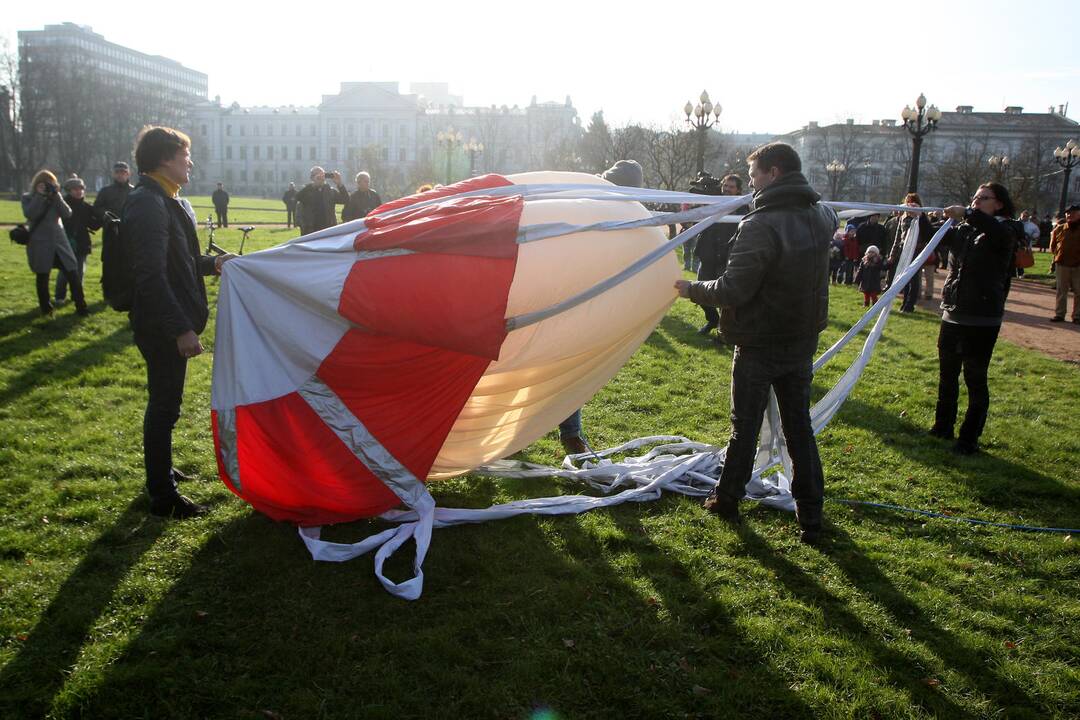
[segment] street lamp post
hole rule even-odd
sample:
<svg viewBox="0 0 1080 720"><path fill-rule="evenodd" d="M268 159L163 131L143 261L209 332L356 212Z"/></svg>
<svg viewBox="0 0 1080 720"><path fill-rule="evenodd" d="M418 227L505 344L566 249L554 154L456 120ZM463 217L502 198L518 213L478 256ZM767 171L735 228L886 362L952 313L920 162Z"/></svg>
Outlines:
<svg viewBox="0 0 1080 720"><path fill-rule="evenodd" d="M446 163L446 184L451 184L452 178L452 170L451 166L453 153L455 147L462 144L463 140L462 134L449 127L446 131L441 131L437 133L436 138L439 145L446 147L447 160Z"/></svg>
<svg viewBox="0 0 1080 720"><path fill-rule="evenodd" d="M912 137L913 148L907 192L917 192L918 175L922 142L924 137L935 129L941 117L941 111L932 104L927 108L925 95L920 94L916 101L916 109L906 105L901 114L901 116L905 127Z"/></svg>
<svg viewBox="0 0 1080 720"><path fill-rule="evenodd" d="M836 200L839 180L842 175L847 169L845 165L837 160L833 160L825 166L826 171L830 179L831 194L830 197L832 200Z"/></svg>
<svg viewBox="0 0 1080 720"><path fill-rule="evenodd" d="M1008 155L993 155L987 160L994 173L996 181L1000 183L1007 179L1007 173L1010 162Z"/></svg>
<svg viewBox="0 0 1080 720"><path fill-rule="evenodd" d="M697 169L699 173L704 172L705 139L707 130L717 122L722 111L721 104L713 105L709 98L707 91L703 91L700 96L700 102L694 106L688 100L682 111L686 114L686 122L693 128L697 130L698 136L698 158Z"/></svg>
<svg viewBox="0 0 1080 720"><path fill-rule="evenodd" d="M478 142L475 138L471 138L464 146L464 150L468 153L469 159L469 175L471 178L474 174L474 168L476 155L482 153L484 149L483 143Z"/></svg>
<svg viewBox="0 0 1080 720"><path fill-rule="evenodd" d="M1069 180L1072 168L1080 164L1080 147L1075 140L1069 140L1064 148L1060 147L1056 148L1054 152L1054 158L1058 165L1064 169L1064 174L1061 193L1059 203L1059 213L1064 213L1067 200Z"/></svg>

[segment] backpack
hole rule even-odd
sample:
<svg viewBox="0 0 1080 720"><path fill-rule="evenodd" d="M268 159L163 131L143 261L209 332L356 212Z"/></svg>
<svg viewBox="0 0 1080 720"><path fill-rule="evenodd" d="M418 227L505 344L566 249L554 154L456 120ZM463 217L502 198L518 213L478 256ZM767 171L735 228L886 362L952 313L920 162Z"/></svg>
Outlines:
<svg viewBox="0 0 1080 720"><path fill-rule="evenodd" d="M120 218L107 210L104 215L101 253L102 269L101 283L104 297L112 309L123 312L130 311L134 294L134 266L130 246L130 240L122 235Z"/></svg>

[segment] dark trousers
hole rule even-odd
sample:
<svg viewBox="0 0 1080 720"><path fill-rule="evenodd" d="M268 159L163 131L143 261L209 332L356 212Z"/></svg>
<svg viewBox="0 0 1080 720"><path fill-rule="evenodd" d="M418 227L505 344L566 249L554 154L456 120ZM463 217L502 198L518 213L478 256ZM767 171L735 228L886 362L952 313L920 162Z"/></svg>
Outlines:
<svg viewBox="0 0 1080 720"><path fill-rule="evenodd" d="M731 388L731 416L732 428L725 461L716 491L734 499L741 499L752 474L757 453L758 435L768 403L770 387L775 391L782 426L792 464L792 496L803 507L820 507L823 501L824 478L816 441L812 429L809 415L813 356L816 349L816 339L812 343L807 341L787 346L763 347L736 346L733 357Z"/></svg>
<svg viewBox="0 0 1080 720"><path fill-rule="evenodd" d="M187 359L180 355L173 338L135 333L135 343L146 361L147 369L148 400L143 423L144 457L147 491L152 501L163 501L177 494L176 483L172 473L172 431L180 415L186 371Z"/></svg>
<svg viewBox="0 0 1080 720"><path fill-rule="evenodd" d="M844 259L841 263L836 282L850 285L854 283L855 261L848 259Z"/></svg>
<svg viewBox="0 0 1080 720"><path fill-rule="evenodd" d="M215 211L217 216L217 223L219 227L224 228L228 228L228 213L227 208L221 208L215 207Z"/></svg>
<svg viewBox="0 0 1080 720"><path fill-rule="evenodd" d="M66 274L62 272L57 275L54 294L57 301L62 301L66 299L67 294L68 282ZM86 261L89 253L76 251L76 273L81 284L85 274Z"/></svg>
<svg viewBox="0 0 1080 720"><path fill-rule="evenodd" d="M903 301L901 307L901 311L914 311L917 302L918 302L921 292L921 277L922 273L920 269L912 278L902 291L903 297Z"/></svg>
<svg viewBox="0 0 1080 720"><path fill-rule="evenodd" d="M36 292L42 314L47 314L53 309L50 297L50 285L49 281L50 273L36 273ZM65 276L71 288L73 298L76 308L81 310L86 308L86 304L81 281L75 271L62 268L58 271Z"/></svg>
<svg viewBox="0 0 1080 720"><path fill-rule="evenodd" d="M958 441L975 444L983 430L988 412L990 398L987 380L987 371L999 331L1001 326L980 327L941 322L938 340L939 370L938 398L935 416L935 428L951 431L955 424L958 412L959 378L962 370L968 394L968 405L964 420L958 434Z"/></svg>
<svg viewBox="0 0 1080 720"><path fill-rule="evenodd" d="M295 208L286 207L287 217L287 228L291 228L294 224L295 216Z"/></svg>

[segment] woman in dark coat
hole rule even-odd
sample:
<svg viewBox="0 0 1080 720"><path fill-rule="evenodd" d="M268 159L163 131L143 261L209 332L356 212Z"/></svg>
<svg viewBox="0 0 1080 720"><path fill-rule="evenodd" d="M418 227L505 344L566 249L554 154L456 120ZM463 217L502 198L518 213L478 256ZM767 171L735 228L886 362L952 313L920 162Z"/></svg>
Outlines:
<svg viewBox="0 0 1080 720"><path fill-rule="evenodd" d="M1023 230L1013 218L1015 211L1007 189L999 183L985 183L978 188L969 207L952 206L944 210L949 217L961 223L946 234L951 248L948 274L942 290L942 320L938 339L939 369L938 398L934 424L929 434L945 439L952 439L957 415L959 377L962 371L968 394L968 407L953 449L958 454L969 455L978 451L978 441L986 421L990 399L987 378L988 367L1000 328L1013 273L1015 251Z"/></svg>
<svg viewBox="0 0 1080 720"><path fill-rule="evenodd" d="M918 235L915 251L916 256L923 250L933 235L934 231L928 218L925 213L905 212L896 224L892 245L889 252L887 264L890 269L890 285L892 280L891 276L897 272L902 272L905 268L898 268L897 264L912 222L918 222ZM899 312L912 313L921 293L921 277L922 273L921 268L903 289L903 302ZM913 192L905 195L904 204L913 207L920 207L922 202L920 196ZM932 295L933 290L932 285L929 289ZM936 264L936 257L932 260Z"/></svg>
<svg viewBox="0 0 1080 720"><path fill-rule="evenodd" d="M63 225L76 257L78 280L83 281L85 273L86 260L92 251L91 234L102 227L101 217L98 210L85 200L85 183L81 178L73 177L65 181L64 186L65 191L64 200L72 210L71 216L63 220ZM65 302L67 293L67 277L61 272L56 279L55 298L57 304Z"/></svg>
<svg viewBox="0 0 1080 720"><path fill-rule="evenodd" d="M83 292L82 284L76 272L77 262L61 220L71 218L72 210L61 196L55 175L47 170L41 170L35 175L30 187L31 191L23 195L21 199L23 213L26 218L30 235L26 250L29 267L36 275L36 288L41 314L51 317L53 309L49 294L49 275L54 266L64 273L71 287L77 314L87 315L88 311Z"/></svg>

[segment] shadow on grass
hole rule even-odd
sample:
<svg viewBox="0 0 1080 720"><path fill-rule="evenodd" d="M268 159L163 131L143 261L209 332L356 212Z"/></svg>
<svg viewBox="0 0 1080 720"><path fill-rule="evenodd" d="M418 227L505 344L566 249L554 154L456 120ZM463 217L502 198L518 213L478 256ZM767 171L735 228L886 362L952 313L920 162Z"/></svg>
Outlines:
<svg viewBox="0 0 1080 720"><path fill-rule="evenodd" d="M44 717L48 712L54 696L62 688L88 637L88 633L112 598L117 586L161 534L165 526L161 521L148 519L144 500L140 498L132 502L118 519L85 550L82 561L65 580L16 654L0 671L0 718Z"/></svg>
<svg viewBox="0 0 1080 720"><path fill-rule="evenodd" d="M131 345L130 330L126 327L119 327L109 334L91 340L64 355L42 357L10 380L6 389L0 392L0 405L4 405L25 394L42 386L44 380L51 380L70 375L75 371L99 363L112 354L121 352ZM58 338L51 332L47 335L24 335L4 343L0 351L0 364L47 345Z"/></svg>
<svg viewBox="0 0 1080 720"><path fill-rule="evenodd" d="M979 649L972 647L933 620L924 609L914 602L889 579L877 564L858 551L858 546L852 536L833 524L829 529L831 539L824 550L842 571L850 583L882 605L897 622L911 629L911 638L931 650L948 669L963 675L971 687L975 688L1002 709L1005 716L1012 717L1019 711L1025 711L1024 716L1043 717L1047 709L1038 706L1028 693L1008 677L996 669L994 663L986 660ZM917 682L913 690L929 698L940 700L942 696ZM807 587L817 583L803 574L792 584ZM949 710L948 717L959 717ZM779 565L785 565L787 561L779 561ZM936 709L942 706L930 704Z"/></svg>
<svg viewBox="0 0 1080 720"><path fill-rule="evenodd" d="M186 575L172 587L90 697L80 697L84 714L99 716L153 715L247 717L268 710L290 718L359 714L365 717L523 717L540 708L551 708L566 718L730 716L729 696L719 691L701 693L678 663L698 632L662 615L631 585L634 579L615 567L573 517L547 518L528 517L437 531L425 566L425 595L413 604L388 596L373 577L370 555L344 564L311 562L292 528L251 514L225 525L195 556ZM812 713L731 622L685 577L672 580L666 588L684 608L706 607L720 636L713 643L721 660L699 670L712 678L732 667L753 668L754 682L737 696L759 708L777 708L782 717L808 717ZM496 483L479 478L461 490L474 507L502 499ZM387 575L399 579L409 574L412 549L409 544L388 562ZM639 546L630 550L656 553L656 548Z"/></svg>

